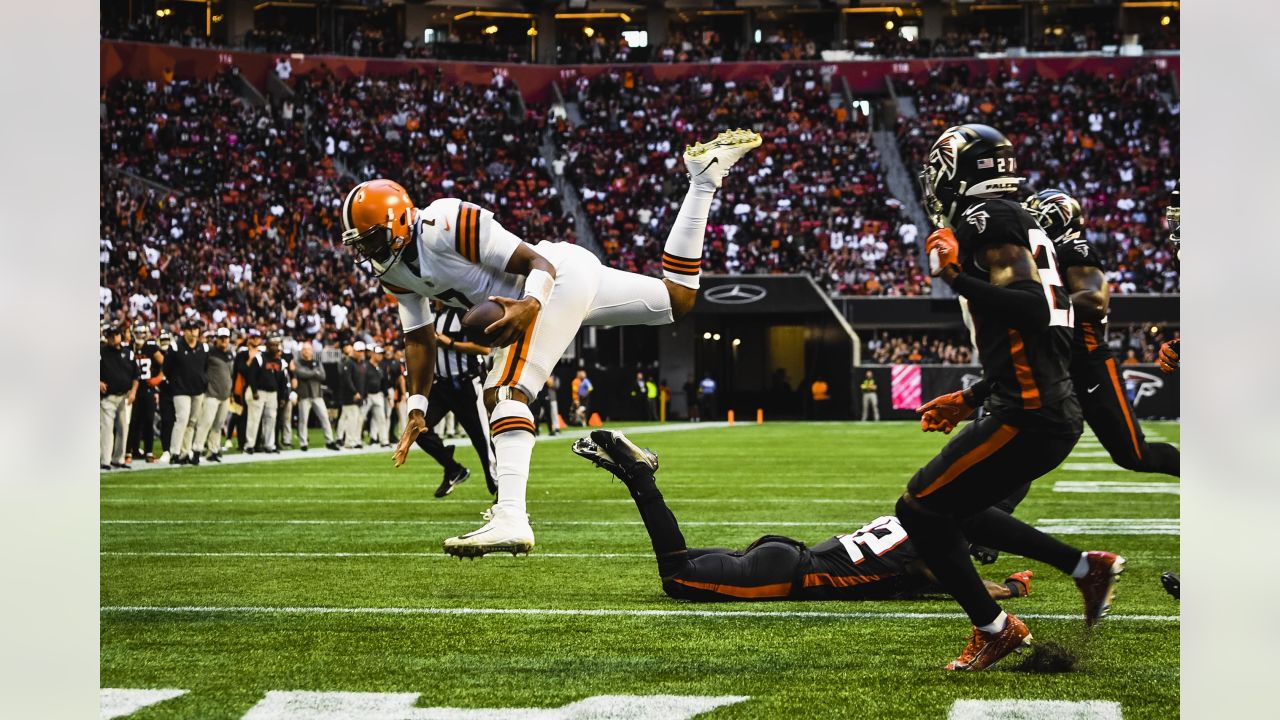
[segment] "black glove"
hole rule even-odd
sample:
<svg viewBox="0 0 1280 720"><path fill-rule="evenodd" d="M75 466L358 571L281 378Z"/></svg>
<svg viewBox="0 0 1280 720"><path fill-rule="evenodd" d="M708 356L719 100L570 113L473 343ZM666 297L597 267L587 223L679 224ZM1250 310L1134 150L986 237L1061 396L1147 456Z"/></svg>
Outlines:
<svg viewBox="0 0 1280 720"><path fill-rule="evenodd" d="M995 563L999 556L998 550L975 544L970 544L970 554L983 565L989 565Z"/></svg>

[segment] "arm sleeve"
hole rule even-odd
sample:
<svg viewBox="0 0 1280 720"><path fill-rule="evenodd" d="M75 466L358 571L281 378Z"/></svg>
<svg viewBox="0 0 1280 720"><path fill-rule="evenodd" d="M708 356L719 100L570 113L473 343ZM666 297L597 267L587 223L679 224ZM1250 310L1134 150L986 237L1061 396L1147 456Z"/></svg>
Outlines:
<svg viewBox="0 0 1280 720"><path fill-rule="evenodd" d="M402 334L406 334L434 322L434 314L431 308L430 299L426 297L412 293L391 293L397 300L399 318L402 326Z"/></svg>
<svg viewBox="0 0 1280 720"><path fill-rule="evenodd" d="M501 226L494 218L493 213L468 202L460 202L453 229L454 233L453 246L457 253L470 262L503 271L522 240Z"/></svg>
<svg viewBox="0 0 1280 720"><path fill-rule="evenodd" d="M984 313L1021 327L1047 326L1049 320L1049 307L1043 286L1033 280L1020 280L1004 287L996 286L961 272L952 283L952 288L971 302L980 304Z"/></svg>

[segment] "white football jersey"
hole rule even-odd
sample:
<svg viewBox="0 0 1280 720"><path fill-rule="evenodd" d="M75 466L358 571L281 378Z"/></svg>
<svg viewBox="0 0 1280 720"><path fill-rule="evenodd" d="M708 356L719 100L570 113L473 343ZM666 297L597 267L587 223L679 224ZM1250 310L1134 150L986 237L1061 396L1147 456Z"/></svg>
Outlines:
<svg viewBox="0 0 1280 720"><path fill-rule="evenodd" d="M386 284L410 291L410 294L391 292L398 300L403 332L408 332L431 323L434 319L429 300L434 298L464 311L492 296L519 298L523 296L524 276L506 272L505 267L522 240L502 227L493 218L492 212L458 199L441 199L416 212L413 229L416 258L408 251L381 278ZM562 254L552 247L563 243L543 243L532 248L555 265ZM375 267L380 273L385 269L375 263Z"/></svg>

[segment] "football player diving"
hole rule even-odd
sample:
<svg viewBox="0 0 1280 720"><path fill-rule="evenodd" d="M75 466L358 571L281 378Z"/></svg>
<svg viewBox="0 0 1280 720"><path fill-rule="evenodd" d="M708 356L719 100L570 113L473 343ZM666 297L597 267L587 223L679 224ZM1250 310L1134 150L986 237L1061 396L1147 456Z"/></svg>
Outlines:
<svg viewBox="0 0 1280 720"><path fill-rule="evenodd" d="M969 643L947 670L983 670L1031 642L1031 633L1021 620L1004 612L988 592L969 558L970 541L980 536L982 545L1044 562L1073 577L1084 598L1086 627L1091 627L1108 612L1124 559L1110 552L1083 552L992 506L1058 466L1070 454L1082 431L1082 410L1072 391L1069 370L1074 322L1071 301L1062 283L1052 243L1015 196L1021 183L1012 144L1003 134L984 124L966 124L948 128L933 144L921 172L923 203L937 229L925 241L932 271L968 302L984 378L972 387L934 399L921 408L923 429L949 433L981 403L987 412L952 436L936 457L914 473L894 512L940 586L959 603L974 625Z"/></svg>
<svg viewBox="0 0 1280 720"><path fill-rule="evenodd" d="M1098 254L1090 248L1084 236L1084 223L1080 203L1060 189L1050 188L1031 196L1023 203L1051 241L1071 299L1076 321L1071 353L1070 377L1086 421L1116 464L1125 469L1179 476L1180 452L1169 443L1147 443L1123 387L1117 362L1106 340L1110 293Z"/></svg>
<svg viewBox="0 0 1280 720"><path fill-rule="evenodd" d="M417 436L425 430L425 411L434 375L435 343L431 298L464 310L489 299L503 306L503 315L484 330L495 336L493 365L483 384L496 460L497 499L480 529L444 540L444 551L457 556L477 556L496 551L530 552L535 542L526 511L526 491L535 427L529 405L582 325L664 325L680 319L693 308L698 292L705 230L713 197L730 167L763 141L759 134L745 130L732 130L686 149L683 158L691 183L664 245L662 280L603 266L592 252L567 242L526 243L500 225L490 211L457 199L440 199L419 210L401 185L383 178L360 183L349 192L342 206L343 243L371 266L385 290L396 298L405 341L409 416L394 456L396 466L403 464Z"/></svg>
<svg viewBox="0 0 1280 720"><path fill-rule="evenodd" d="M879 517L854 532L833 537L811 548L799 541L774 534L761 537L744 550L688 547L677 521L656 484L659 457L650 450L639 448L620 432L599 429L573 443L572 450L622 481L635 503L650 537L664 592L673 599L693 601L832 600L878 600L911 598L937 589L936 580L921 561L900 522L892 516ZM1030 595L1031 570L1010 575L1003 584L983 581L992 600ZM1010 510L1020 498L1010 498Z"/></svg>

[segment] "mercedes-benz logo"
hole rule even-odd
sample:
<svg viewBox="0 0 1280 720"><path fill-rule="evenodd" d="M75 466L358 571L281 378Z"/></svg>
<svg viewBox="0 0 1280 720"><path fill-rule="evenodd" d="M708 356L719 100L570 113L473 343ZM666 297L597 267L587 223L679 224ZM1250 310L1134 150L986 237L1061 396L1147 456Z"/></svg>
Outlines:
<svg viewBox="0 0 1280 720"><path fill-rule="evenodd" d="M707 290L703 296L710 302L721 304L745 304L759 301L767 295L767 290L763 287L751 284L734 284L730 285L723 285Z"/></svg>

